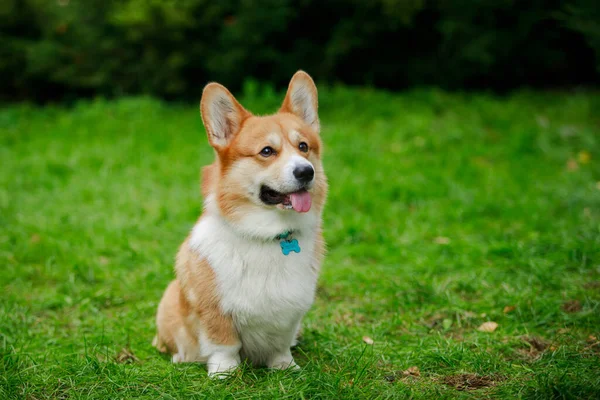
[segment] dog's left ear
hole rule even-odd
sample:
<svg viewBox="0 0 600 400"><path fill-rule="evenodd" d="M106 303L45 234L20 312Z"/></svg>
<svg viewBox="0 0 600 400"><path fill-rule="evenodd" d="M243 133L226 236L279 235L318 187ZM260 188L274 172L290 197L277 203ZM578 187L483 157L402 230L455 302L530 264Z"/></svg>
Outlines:
<svg viewBox="0 0 600 400"><path fill-rule="evenodd" d="M201 114L207 133L210 144L217 150L221 150L227 147L241 128L243 121L251 115L235 98L225 87L217 83L209 83L203 91L200 107Z"/></svg>
<svg viewBox="0 0 600 400"><path fill-rule="evenodd" d="M318 95L316 86L312 78L305 71L299 71L295 73L290 82L286 96L279 111L292 113L299 117L313 128L318 134L320 130L320 125L318 115Z"/></svg>

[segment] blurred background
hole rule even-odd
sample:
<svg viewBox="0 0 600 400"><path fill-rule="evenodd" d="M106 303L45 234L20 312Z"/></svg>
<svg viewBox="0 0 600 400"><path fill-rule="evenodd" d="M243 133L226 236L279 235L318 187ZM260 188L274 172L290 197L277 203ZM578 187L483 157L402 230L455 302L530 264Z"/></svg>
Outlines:
<svg viewBox="0 0 600 400"><path fill-rule="evenodd" d="M559 88L596 85L600 74L600 10L597 0L537 0L531 1L427 0L237 0L212 1L208 0L165 1L161 0L3 0L0 5L0 93L3 100L59 101L92 96L151 95L167 99L198 101L203 84L209 81L218 81L236 91L250 78L282 88L297 69L306 69L321 84L325 82L372 86L395 90L418 86L435 86L447 89L489 89L501 93L518 87Z"/></svg>

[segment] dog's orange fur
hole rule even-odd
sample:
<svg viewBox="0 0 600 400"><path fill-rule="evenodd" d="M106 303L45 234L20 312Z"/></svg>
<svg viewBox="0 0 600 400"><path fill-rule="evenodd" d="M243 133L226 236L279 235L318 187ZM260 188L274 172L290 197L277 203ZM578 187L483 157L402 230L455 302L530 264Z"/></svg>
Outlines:
<svg viewBox="0 0 600 400"><path fill-rule="evenodd" d="M156 347L162 352L177 353L177 347L174 340L177 335L192 347L197 347L196 343L200 333L200 326L206 332L209 339L217 344L235 344L238 339L230 316L223 315L220 310L218 297L216 292L214 273L206 260L199 258L189 247L187 238L182 245L176 258L176 271L178 279L171 282L163 296L157 315L157 323L158 331ZM185 362L198 360L194 354L186 354Z"/></svg>

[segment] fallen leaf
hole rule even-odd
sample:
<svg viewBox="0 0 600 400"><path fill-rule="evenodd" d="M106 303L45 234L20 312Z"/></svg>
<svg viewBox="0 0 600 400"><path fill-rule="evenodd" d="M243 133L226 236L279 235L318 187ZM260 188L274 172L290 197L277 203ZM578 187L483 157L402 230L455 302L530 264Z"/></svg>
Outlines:
<svg viewBox="0 0 600 400"><path fill-rule="evenodd" d="M591 154L587 151L580 151L578 154L578 161L582 164L586 164L590 162L591 158Z"/></svg>
<svg viewBox="0 0 600 400"><path fill-rule="evenodd" d="M493 386L496 384L495 380L491 377L484 376L480 376L475 374L457 374L459 375L454 375L443 377L442 380L443 383L449 386L453 386L457 390L461 391L468 390L474 390L488 387ZM501 378L497 378L497 380L502 380Z"/></svg>
<svg viewBox="0 0 600 400"><path fill-rule="evenodd" d="M570 313L574 313L580 311L581 311L582 307L580 301L578 300L569 300L562 305L562 308L565 312Z"/></svg>
<svg viewBox="0 0 600 400"><path fill-rule="evenodd" d="M586 350L589 349L593 350L595 352L600 352L600 341L598 341L596 336L590 335L587 340L588 346L585 347Z"/></svg>
<svg viewBox="0 0 600 400"><path fill-rule="evenodd" d="M579 166L576 160L570 159L569 161L568 159L567 165L566 167L568 171L573 171L577 170Z"/></svg>
<svg viewBox="0 0 600 400"><path fill-rule="evenodd" d="M414 366L410 367L406 370L401 373L405 376L420 377L421 375L419 368L417 366Z"/></svg>
<svg viewBox="0 0 600 400"><path fill-rule="evenodd" d="M480 325L477 329L478 331L485 332L493 332L497 329L498 325L496 322L489 321Z"/></svg>
<svg viewBox="0 0 600 400"><path fill-rule="evenodd" d="M517 308L514 306L505 306L503 310L504 311L502 312L506 314L511 312L515 310Z"/></svg>
<svg viewBox="0 0 600 400"><path fill-rule="evenodd" d="M443 245L446 245L450 243L450 239L446 237L440 236L438 238L437 236L434 240L435 243Z"/></svg>
<svg viewBox="0 0 600 400"><path fill-rule="evenodd" d="M362 337L363 342L364 342L369 345L373 345L374 344L374 340L371 338L367 336L363 336L363 339Z"/></svg>
<svg viewBox="0 0 600 400"><path fill-rule="evenodd" d="M525 336L521 338L521 339L527 343L534 349L539 352L545 351L547 347L548 349L549 344L543 339L539 337L533 336Z"/></svg>
<svg viewBox="0 0 600 400"><path fill-rule="evenodd" d="M123 348L116 356L115 358L116 362L121 363L128 363L139 362L139 359L132 353L130 349L126 348Z"/></svg>
<svg viewBox="0 0 600 400"><path fill-rule="evenodd" d="M34 243L39 243L41 239L40 235L36 233L37 234L33 234L30 238L30 242L36 244Z"/></svg>

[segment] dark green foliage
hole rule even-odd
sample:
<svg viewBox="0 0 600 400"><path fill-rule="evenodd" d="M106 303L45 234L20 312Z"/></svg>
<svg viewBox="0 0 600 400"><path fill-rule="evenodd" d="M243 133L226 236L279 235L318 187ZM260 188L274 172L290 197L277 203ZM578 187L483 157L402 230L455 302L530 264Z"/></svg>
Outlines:
<svg viewBox="0 0 600 400"><path fill-rule="evenodd" d="M594 83L598 78L598 53L600 49L599 15L594 0L541 0L525 2L514 0L484 2L477 0L444 1L404 0L347 1L337 0L291 0L221 1L199 0L173 1L145 0L5 0L0 7L0 93L4 99L25 98L39 100L75 97L88 94L115 95L142 93L169 98L199 99L201 87L209 80L216 80L237 89L245 79L254 78L282 86L297 69L305 69L322 81L341 81L352 84L366 84L395 89L418 85L438 85L448 88L489 88L502 90L524 85L540 87Z"/></svg>

